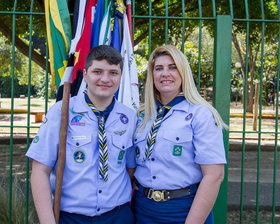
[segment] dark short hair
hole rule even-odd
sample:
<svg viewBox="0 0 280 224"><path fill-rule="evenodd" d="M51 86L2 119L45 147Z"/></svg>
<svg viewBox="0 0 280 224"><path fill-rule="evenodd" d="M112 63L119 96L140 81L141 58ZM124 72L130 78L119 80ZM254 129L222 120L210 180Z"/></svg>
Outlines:
<svg viewBox="0 0 280 224"><path fill-rule="evenodd" d="M92 61L95 60L100 61L105 59L109 64L120 65L121 71L123 68L123 62L122 57L119 51L113 47L108 45L99 45L99 46L92 48L88 54L87 55L85 63L85 66L86 72L91 65L92 65Z"/></svg>

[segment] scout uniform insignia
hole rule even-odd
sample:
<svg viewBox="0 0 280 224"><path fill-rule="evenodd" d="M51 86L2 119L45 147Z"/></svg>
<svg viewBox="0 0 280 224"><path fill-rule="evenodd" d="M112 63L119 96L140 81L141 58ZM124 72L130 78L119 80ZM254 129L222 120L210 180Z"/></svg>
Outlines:
<svg viewBox="0 0 280 224"><path fill-rule="evenodd" d="M124 149L123 151L122 149L119 153L118 160L118 164L121 164L125 153Z"/></svg>
<svg viewBox="0 0 280 224"><path fill-rule="evenodd" d="M182 154L182 146L178 145L174 145L173 150L173 156L181 156Z"/></svg>
<svg viewBox="0 0 280 224"><path fill-rule="evenodd" d="M81 164L85 161L86 157L85 152L80 149L76 149L78 150L75 150L73 154L73 158L76 163Z"/></svg>
<svg viewBox="0 0 280 224"><path fill-rule="evenodd" d="M125 114L121 114L120 119L123 124L127 124L128 122L128 118Z"/></svg>

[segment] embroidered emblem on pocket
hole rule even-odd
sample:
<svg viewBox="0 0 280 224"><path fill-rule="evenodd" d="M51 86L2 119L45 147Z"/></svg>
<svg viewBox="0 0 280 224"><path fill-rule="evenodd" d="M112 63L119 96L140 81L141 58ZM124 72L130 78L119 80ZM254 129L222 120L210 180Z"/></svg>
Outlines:
<svg viewBox="0 0 280 224"><path fill-rule="evenodd" d="M73 154L73 158L76 163L81 164L85 161L86 157L86 156L83 150L79 149L78 149L76 150L75 150Z"/></svg>
<svg viewBox="0 0 280 224"><path fill-rule="evenodd" d="M181 156L182 154L182 146L178 145L174 145L173 150L173 156Z"/></svg>
<svg viewBox="0 0 280 224"><path fill-rule="evenodd" d="M126 151L122 150L119 152L118 159L118 164L121 164L124 156L125 152Z"/></svg>

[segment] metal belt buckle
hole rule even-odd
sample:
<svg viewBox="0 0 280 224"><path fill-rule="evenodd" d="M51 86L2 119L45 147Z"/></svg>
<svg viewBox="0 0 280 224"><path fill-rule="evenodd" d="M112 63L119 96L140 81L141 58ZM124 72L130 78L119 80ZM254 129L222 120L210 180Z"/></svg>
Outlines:
<svg viewBox="0 0 280 224"><path fill-rule="evenodd" d="M148 196L149 199L152 199L157 202L161 201L165 201L164 194L165 190L160 191L151 189L149 189Z"/></svg>

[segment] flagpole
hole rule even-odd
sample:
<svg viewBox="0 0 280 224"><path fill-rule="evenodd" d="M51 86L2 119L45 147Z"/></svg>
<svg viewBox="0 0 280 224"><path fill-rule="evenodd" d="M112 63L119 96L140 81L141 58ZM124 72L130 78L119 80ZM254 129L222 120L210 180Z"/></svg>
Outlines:
<svg viewBox="0 0 280 224"><path fill-rule="evenodd" d="M63 176L65 160L66 148L67 131L68 123L68 117L69 103L70 95L71 83L69 82L64 82L63 93L62 106L61 121L60 132L59 145L59 149L57 167L56 175L55 188L53 205L53 209L55 218L57 224L59 223L60 207L61 196L62 188Z"/></svg>

